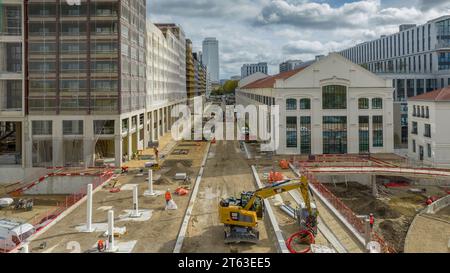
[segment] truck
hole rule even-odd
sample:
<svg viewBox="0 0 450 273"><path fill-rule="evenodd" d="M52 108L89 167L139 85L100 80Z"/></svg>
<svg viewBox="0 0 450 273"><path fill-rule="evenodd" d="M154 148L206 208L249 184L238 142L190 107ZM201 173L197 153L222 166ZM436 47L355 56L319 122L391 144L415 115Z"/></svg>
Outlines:
<svg viewBox="0 0 450 273"><path fill-rule="evenodd" d="M35 232L35 228L33 225L16 220L4 218L0 219L0 250L6 251L10 251L14 249L29 238Z"/></svg>

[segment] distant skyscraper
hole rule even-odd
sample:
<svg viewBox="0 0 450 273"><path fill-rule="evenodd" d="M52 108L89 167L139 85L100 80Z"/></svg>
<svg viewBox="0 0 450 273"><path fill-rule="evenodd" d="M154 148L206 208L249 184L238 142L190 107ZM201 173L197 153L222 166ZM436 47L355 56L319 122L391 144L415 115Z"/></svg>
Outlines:
<svg viewBox="0 0 450 273"><path fill-rule="evenodd" d="M265 62L261 62L263 63L251 64L244 64L241 68L241 78L244 78L249 76L255 73L260 72L266 74L268 74L268 64Z"/></svg>
<svg viewBox="0 0 450 273"><path fill-rule="evenodd" d="M206 38L203 42L203 49L202 62L206 65L210 75L211 82L215 83L219 83L220 68L219 67L219 41L215 38Z"/></svg>

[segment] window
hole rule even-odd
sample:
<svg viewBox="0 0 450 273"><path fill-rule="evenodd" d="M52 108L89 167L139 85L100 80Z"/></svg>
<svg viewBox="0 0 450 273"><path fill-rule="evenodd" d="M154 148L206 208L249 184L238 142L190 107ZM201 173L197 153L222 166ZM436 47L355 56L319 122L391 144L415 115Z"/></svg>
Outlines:
<svg viewBox="0 0 450 273"><path fill-rule="evenodd" d="M297 148L297 117L286 117L286 147L289 148Z"/></svg>
<svg viewBox="0 0 450 273"><path fill-rule="evenodd" d="M373 147L382 147L384 146L383 137L383 116L373 116Z"/></svg>
<svg viewBox="0 0 450 273"><path fill-rule="evenodd" d="M412 113L413 117L415 117L417 116L417 112L415 104L413 107L413 115Z"/></svg>
<svg viewBox="0 0 450 273"><path fill-rule="evenodd" d="M345 86L331 85L329 86L324 86L322 90L323 109L347 109L347 95L346 93L347 91Z"/></svg>
<svg viewBox="0 0 450 273"><path fill-rule="evenodd" d="M286 102L286 110L297 110L297 100L295 99L287 99Z"/></svg>
<svg viewBox="0 0 450 273"><path fill-rule="evenodd" d="M63 134L66 135L83 135L83 121L81 120L77 120L75 121L63 121Z"/></svg>
<svg viewBox="0 0 450 273"><path fill-rule="evenodd" d="M300 109L303 110L307 110L311 109L311 100L309 99L301 99L300 102Z"/></svg>
<svg viewBox="0 0 450 273"><path fill-rule="evenodd" d="M300 118L300 124L301 144L301 153L304 154L311 154L311 117L307 116L303 116L301 117Z"/></svg>
<svg viewBox="0 0 450 273"><path fill-rule="evenodd" d="M427 144L427 153L429 158L433 157L432 156L432 149L431 144Z"/></svg>
<svg viewBox="0 0 450 273"><path fill-rule="evenodd" d="M381 98L376 98L372 99L372 108L375 109L382 109L383 107L383 99Z"/></svg>
<svg viewBox="0 0 450 273"><path fill-rule="evenodd" d="M52 121L32 121L32 134L35 135L52 135Z"/></svg>
<svg viewBox="0 0 450 273"><path fill-rule="evenodd" d="M419 134L418 133L418 123L416 122L412 122L412 129L411 133L415 135Z"/></svg>
<svg viewBox="0 0 450 273"><path fill-rule="evenodd" d="M412 149L413 153L416 153L416 141L414 140L412 140Z"/></svg>
<svg viewBox="0 0 450 273"><path fill-rule="evenodd" d="M369 99L367 98L361 98L358 100L359 108L360 109L369 109Z"/></svg>
<svg viewBox="0 0 450 273"><path fill-rule="evenodd" d="M95 134L100 135L113 135L115 132L115 124L114 120L95 120L94 123L94 130Z"/></svg>
<svg viewBox="0 0 450 273"><path fill-rule="evenodd" d="M369 116L360 116L359 119L359 152L364 154L365 153L369 153L369 145L370 147L369 140Z"/></svg>
<svg viewBox="0 0 450 273"><path fill-rule="evenodd" d="M425 118L427 118L427 120L430 116L429 108L427 105L425 112Z"/></svg>
<svg viewBox="0 0 450 273"><path fill-rule="evenodd" d="M347 154L347 117L343 116L323 116L323 154Z"/></svg>
<svg viewBox="0 0 450 273"><path fill-rule="evenodd" d="M431 125L429 124L425 124L425 129L424 136L430 138L431 138Z"/></svg>

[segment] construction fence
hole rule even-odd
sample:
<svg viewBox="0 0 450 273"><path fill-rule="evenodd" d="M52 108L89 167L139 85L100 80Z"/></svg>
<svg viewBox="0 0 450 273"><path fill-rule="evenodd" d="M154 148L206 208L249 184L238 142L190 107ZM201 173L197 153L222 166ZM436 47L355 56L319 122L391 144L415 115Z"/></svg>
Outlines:
<svg viewBox="0 0 450 273"><path fill-rule="evenodd" d="M33 234L27 234L27 238L35 234L39 232L46 227L56 220L62 214L68 209L77 203L87 195L87 187L82 187L79 191L71 194L65 197L65 201L58 203L55 209L47 211L39 215L34 217L29 223L35 227ZM107 169L99 174L73 173L53 173L42 177L26 186L11 193L16 195L30 188L43 181L47 178L51 176L79 176L96 175L95 179L92 181L93 191L102 185L113 177L114 173L112 170ZM0 245L0 252L10 252L7 248ZM20 242L16 243L20 247ZM21 238L20 241L23 241Z"/></svg>
<svg viewBox="0 0 450 273"><path fill-rule="evenodd" d="M335 195L323 184L310 172L308 171L308 167L300 163L296 162L295 166L297 169L302 171L302 175L305 175L314 187L345 219L363 238L366 238L366 227L364 221L359 217L339 198ZM388 253L396 253L395 249L386 242L381 235L373 231L372 230L371 238L373 241L377 241L380 245L383 252Z"/></svg>

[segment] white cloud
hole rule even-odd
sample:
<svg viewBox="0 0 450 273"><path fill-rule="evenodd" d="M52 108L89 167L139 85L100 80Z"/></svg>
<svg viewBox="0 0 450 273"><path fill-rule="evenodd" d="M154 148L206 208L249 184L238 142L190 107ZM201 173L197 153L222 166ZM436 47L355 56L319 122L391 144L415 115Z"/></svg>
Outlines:
<svg viewBox="0 0 450 273"><path fill-rule="evenodd" d="M367 0L354 1L339 5L335 3L331 6L332 1L316 0L183 0L154 0L149 2L149 9L151 20L158 22L172 22L181 24L189 38L193 41L195 50L201 50L201 43L204 37L210 36L217 37L220 42L221 64L221 73L223 78L240 73L240 68L243 63L265 61L270 64L269 72L274 73L278 72L278 63L287 59L298 58L308 60L318 54L326 54L330 51L339 50L361 42L377 38L381 35L397 32L399 24L408 23L421 24L431 19L450 13L450 0Z"/></svg>

